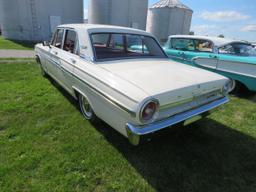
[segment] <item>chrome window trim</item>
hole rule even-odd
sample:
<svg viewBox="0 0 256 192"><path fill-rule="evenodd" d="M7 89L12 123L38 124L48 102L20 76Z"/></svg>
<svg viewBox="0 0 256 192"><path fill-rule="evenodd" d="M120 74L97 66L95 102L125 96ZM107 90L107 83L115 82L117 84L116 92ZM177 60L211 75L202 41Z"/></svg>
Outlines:
<svg viewBox="0 0 256 192"><path fill-rule="evenodd" d="M51 44L51 46L58 49L62 49L63 51L63 47L65 35L65 28L57 28L55 31ZM56 47L53 43L54 43L56 36L58 32L58 30L63 30L62 42L61 43L61 48Z"/></svg>
<svg viewBox="0 0 256 192"><path fill-rule="evenodd" d="M95 47L94 48L92 36L96 34L116 34L129 35L133 35L144 36L150 38L152 38L156 43L158 45L162 52L164 57L135 57L130 59L147 58L155 58L168 59L168 56L163 49L158 41L155 37L149 35L145 35L133 33L125 32L93 32L89 33L90 44L92 48L93 54L93 61L96 63L100 63L106 61L124 60L126 60L129 58L125 57L118 58L102 59L97 59Z"/></svg>
<svg viewBox="0 0 256 192"><path fill-rule="evenodd" d="M212 43L212 51L203 51L189 50L183 51L186 52L193 52L208 53L214 53L214 49L215 45L213 41L208 39L200 38L202 39L198 39L191 37L192 38L181 37L183 38L173 37L175 38L170 38L170 42L171 44L169 45L172 45L172 40L175 39L179 39L194 40L192 41L198 40L202 40L207 41ZM173 49L178 51L182 51L183 50L179 50L171 47L170 49Z"/></svg>
<svg viewBox="0 0 256 192"><path fill-rule="evenodd" d="M78 55L80 55L79 52L80 52L79 49L79 41L77 40L79 40L77 31L75 29L71 28L65 28L65 30L63 42L63 46L64 46L65 41L66 37L66 35L67 31L71 31L75 32L76 36L75 41L75 46L74 53L70 53L72 54L80 56ZM63 49L64 47L62 49L62 50L67 52L67 51Z"/></svg>

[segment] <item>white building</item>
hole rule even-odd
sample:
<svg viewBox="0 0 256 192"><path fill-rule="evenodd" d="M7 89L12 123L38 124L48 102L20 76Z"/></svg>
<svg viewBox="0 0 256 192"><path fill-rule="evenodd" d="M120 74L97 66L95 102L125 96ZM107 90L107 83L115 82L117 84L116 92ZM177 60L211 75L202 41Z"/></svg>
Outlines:
<svg viewBox="0 0 256 192"><path fill-rule="evenodd" d="M19 40L27 40L32 41L47 40L51 37L52 33L57 25L61 24L72 23L83 23L83 0L0 0L0 19L2 31L2 34L5 38Z"/></svg>

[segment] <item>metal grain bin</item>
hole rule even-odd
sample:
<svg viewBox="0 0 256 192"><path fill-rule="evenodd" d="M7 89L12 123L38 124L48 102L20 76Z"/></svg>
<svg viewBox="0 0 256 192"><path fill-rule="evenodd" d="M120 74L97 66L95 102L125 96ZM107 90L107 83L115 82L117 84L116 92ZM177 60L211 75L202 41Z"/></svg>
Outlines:
<svg viewBox="0 0 256 192"><path fill-rule="evenodd" d="M148 5L148 0L90 0L89 5L88 20L90 24L104 24L122 26L135 28L145 30L146 28L146 24Z"/></svg>
<svg viewBox="0 0 256 192"><path fill-rule="evenodd" d="M161 0L149 8L147 22L147 31L155 35L161 43L165 42L167 39L169 35L184 34L184 35L189 34L191 23L191 22L193 11L178 0Z"/></svg>

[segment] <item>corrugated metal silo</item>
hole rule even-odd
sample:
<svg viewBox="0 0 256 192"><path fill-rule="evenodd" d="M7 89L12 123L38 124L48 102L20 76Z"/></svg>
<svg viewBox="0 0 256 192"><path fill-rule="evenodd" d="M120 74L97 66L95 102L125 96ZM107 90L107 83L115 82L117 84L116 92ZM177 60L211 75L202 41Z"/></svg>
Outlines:
<svg viewBox="0 0 256 192"><path fill-rule="evenodd" d="M161 43L165 42L167 39L169 35L184 34L189 34L191 23L191 22L193 11L178 0L161 0L155 4L150 8L149 9L147 21L147 31L155 35Z"/></svg>
<svg viewBox="0 0 256 192"><path fill-rule="evenodd" d="M148 4L148 0L90 0L89 3L89 11L88 15L89 23L94 24L105 24L122 26L135 28L145 30L146 28L146 23Z"/></svg>
<svg viewBox="0 0 256 192"><path fill-rule="evenodd" d="M22 40L36 41L43 40L47 40L50 38L55 27L60 24L73 23L83 23L83 0L18 0L0 0L1 22L2 32L4 37L9 39Z"/></svg>

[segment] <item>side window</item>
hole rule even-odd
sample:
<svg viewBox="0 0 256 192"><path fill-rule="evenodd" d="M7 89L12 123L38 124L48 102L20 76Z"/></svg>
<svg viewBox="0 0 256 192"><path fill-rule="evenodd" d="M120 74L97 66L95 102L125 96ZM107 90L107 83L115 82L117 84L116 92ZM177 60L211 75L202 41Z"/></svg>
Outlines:
<svg viewBox="0 0 256 192"><path fill-rule="evenodd" d="M234 47L231 45L227 45L219 48L219 53L222 54L233 54L234 56L235 52Z"/></svg>
<svg viewBox="0 0 256 192"><path fill-rule="evenodd" d="M175 39L171 39L171 48L174 49L184 51L195 51L194 41L191 39L181 39L173 38Z"/></svg>
<svg viewBox="0 0 256 192"><path fill-rule="evenodd" d="M53 39L52 45L58 48L61 48L62 46L62 42L64 31L63 29L58 29L55 34L54 37L54 41Z"/></svg>
<svg viewBox="0 0 256 192"><path fill-rule="evenodd" d="M195 44L196 51L201 52L213 52L213 43L211 41L203 40L194 40L194 44Z"/></svg>
<svg viewBox="0 0 256 192"><path fill-rule="evenodd" d="M68 52L73 53L77 54L76 53L76 38L77 36L75 31L71 30L66 30L66 33L64 43L63 49Z"/></svg>

